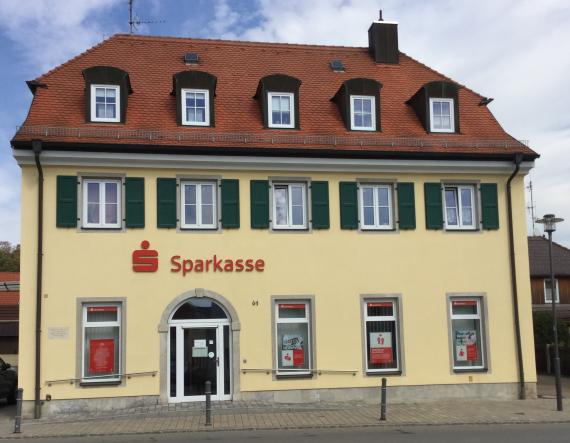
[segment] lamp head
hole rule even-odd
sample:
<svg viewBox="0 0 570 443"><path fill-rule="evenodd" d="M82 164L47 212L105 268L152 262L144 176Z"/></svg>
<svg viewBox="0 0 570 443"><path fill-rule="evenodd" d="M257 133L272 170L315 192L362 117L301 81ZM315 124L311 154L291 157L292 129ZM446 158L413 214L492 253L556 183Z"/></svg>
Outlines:
<svg viewBox="0 0 570 443"><path fill-rule="evenodd" d="M542 219L536 220L536 222L544 225L544 231L548 233L553 233L556 229L556 223L559 223L565 220L561 218L556 218L554 214L545 214Z"/></svg>

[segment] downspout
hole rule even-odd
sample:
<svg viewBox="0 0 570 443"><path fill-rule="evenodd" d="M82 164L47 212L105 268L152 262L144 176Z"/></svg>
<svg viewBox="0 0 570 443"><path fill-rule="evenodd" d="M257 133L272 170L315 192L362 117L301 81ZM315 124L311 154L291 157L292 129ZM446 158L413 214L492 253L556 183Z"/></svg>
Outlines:
<svg viewBox="0 0 570 443"><path fill-rule="evenodd" d="M41 416L40 381L41 359L41 330L42 308L42 282L43 260L43 186L44 178L42 166L40 162L40 156L42 149L42 142L39 140L33 140L32 145L35 162L38 172L38 204L37 235L37 260L36 283L36 310L35 333L35 386L34 409L34 418L38 420Z"/></svg>
<svg viewBox="0 0 570 443"><path fill-rule="evenodd" d="M522 154L516 154L514 158L515 168L509 178L506 185L509 238L510 269L512 290L513 305L515 328L515 333L518 373L519 375L519 399L523 400L526 398L525 391L525 384L520 327L518 294L514 242L512 207L511 182L518 173L520 169L520 165L522 161Z"/></svg>

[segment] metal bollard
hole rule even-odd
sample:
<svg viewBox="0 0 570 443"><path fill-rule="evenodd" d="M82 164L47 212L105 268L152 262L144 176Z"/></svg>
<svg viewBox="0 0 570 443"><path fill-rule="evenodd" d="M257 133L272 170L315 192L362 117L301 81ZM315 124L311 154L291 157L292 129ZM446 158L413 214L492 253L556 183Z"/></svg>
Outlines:
<svg viewBox="0 0 570 443"><path fill-rule="evenodd" d="M206 406L206 420L205 425L207 426L211 426L211 414L212 410L211 405L211 382L206 380L205 384Z"/></svg>
<svg viewBox="0 0 570 443"><path fill-rule="evenodd" d="M387 384L387 380L386 378L382 378L381 393L381 408L380 421L385 421L386 419L386 404Z"/></svg>
<svg viewBox="0 0 570 443"><path fill-rule="evenodd" d="M16 391L16 412L14 426L14 433L21 433L21 429L22 409L23 389L19 387Z"/></svg>

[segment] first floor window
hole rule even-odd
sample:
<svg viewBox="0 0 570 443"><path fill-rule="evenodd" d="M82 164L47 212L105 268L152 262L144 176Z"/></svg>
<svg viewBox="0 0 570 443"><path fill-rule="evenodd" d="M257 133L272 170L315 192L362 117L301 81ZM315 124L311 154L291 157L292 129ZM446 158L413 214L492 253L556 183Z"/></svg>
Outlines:
<svg viewBox="0 0 570 443"><path fill-rule="evenodd" d="M375 96L358 96L350 95L350 102L351 124L351 130L376 130L375 113Z"/></svg>
<svg viewBox="0 0 570 443"><path fill-rule="evenodd" d="M209 126L210 124L209 97L209 90L189 89L182 89L182 121L184 125Z"/></svg>
<svg viewBox="0 0 570 443"><path fill-rule="evenodd" d="M91 85L91 121L112 122L120 122L119 109L119 86L101 85Z"/></svg>
<svg viewBox="0 0 570 443"><path fill-rule="evenodd" d="M364 302L365 337L366 347L366 372L383 372L396 371L400 369L399 354L398 313L396 300L384 299L378 300L368 300Z"/></svg>
<svg viewBox="0 0 570 443"><path fill-rule="evenodd" d="M444 188L445 220L447 229L476 229L475 216L475 187L472 185L446 185Z"/></svg>
<svg viewBox="0 0 570 443"><path fill-rule="evenodd" d="M119 228L122 226L121 213L121 196L122 188L120 179L83 179L83 227L88 228Z"/></svg>
<svg viewBox="0 0 570 443"><path fill-rule="evenodd" d="M303 229L307 227L306 186L304 183L273 183L273 225L274 229Z"/></svg>
<svg viewBox="0 0 570 443"><path fill-rule="evenodd" d="M392 187L389 185L365 184L360 184L360 191L361 213L360 217L362 229L392 229L393 225L392 218Z"/></svg>
<svg viewBox="0 0 570 443"><path fill-rule="evenodd" d="M550 278L544 280L544 295L545 303L552 303L552 287ZM559 294L559 290L558 279L554 279L555 285L555 303L560 303Z"/></svg>
<svg viewBox="0 0 570 443"><path fill-rule="evenodd" d="M272 128L294 128L294 112L293 108L294 100L294 93L268 93L269 111L268 126Z"/></svg>
<svg viewBox="0 0 570 443"><path fill-rule="evenodd" d="M276 361L277 374L311 374L312 365L311 358L311 336L310 313L310 303L306 301L277 301L275 304L275 325Z"/></svg>
<svg viewBox="0 0 570 443"><path fill-rule="evenodd" d="M451 297L450 302L451 324L451 333L453 356L453 368L457 370L466 369L483 369L485 364L484 357L484 348L482 318L482 299L478 297L469 298L465 297Z"/></svg>
<svg viewBox="0 0 570 443"><path fill-rule="evenodd" d="M181 204L182 219L181 228L200 229L217 229L217 202L217 182L205 182L181 181L181 187L182 190L181 195L182 200Z"/></svg>
<svg viewBox="0 0 570 443"><path fill-rule="evenodd" d="M98 382L105 381L119 381L121 376L121 303L101 304L103 303L83 304L82 362L82 380Z"/></svg>
<svg viewBox="0 0 570 443"><path fill-rule="evenodd" d="M435 98L430 98L430 112L431 132L455 132L454 117L454 104L453 99Z"/></svg>

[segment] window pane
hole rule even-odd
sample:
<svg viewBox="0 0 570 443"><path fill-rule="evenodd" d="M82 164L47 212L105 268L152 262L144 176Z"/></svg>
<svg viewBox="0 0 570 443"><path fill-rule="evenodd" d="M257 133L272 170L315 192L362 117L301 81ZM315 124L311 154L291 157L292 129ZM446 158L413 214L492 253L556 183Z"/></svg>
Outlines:
<svg viewBox="0 0 570 443"><path fill-rule="evenodd" d="M279 318L306 318L306 307L305 303L278 303L278 314Z"/></svg>
<svg viewBox="0 0 570 443"><path fill-rule="evenodd" d="M118 187L118 183L105 183L105 202L108 203L117 203Z"/></svg>
<svg viewBox="0 0 570 443"><path fill-rule="evenodd" d="M450 225L458 225L458 218L457 209L455 208L446 208L447 218L447 224Z"/></svg>
<svg viewBox="0 0 570 443"><path fill-rule="evenodd" d="M452 322L452 334L454 357L454 366L459 367L483 366L482 355L482 343L480 327L480 320L463 319L459 320L455 319Z"/></svg>
<svg viewBox="0 0 570 443"><path fill-rule="evenodd" d="M205 184L201 185L201 194L202 204L213 204L213 192L214 186L210 184Z"/></svg>
<svg viewBox="0 0 570 443"><path fill-rule="evenodd" d="M291 123L290 112L286 111L288 112L282 112L281 115L281 124L288 125L292 124Z"/></svg>
<svg viewBox="0 0 570 443"><path fill-rule="evenodd" d="M196 98L194 93L187 93L186 98L186 105L187 107L194 108L196 105Z"/></svg>
<svg viewBox="0 0 570 443"><path fill-rule="evenodd" d="M278 96L272 96L271 101L271 107L272 111L280 111L280 97Z"/></svg>
<svg viewBox="0 0 570 443"><path fill-rule="evenodd" d="M101 103L97 103L96 106L96 117L99 118L105 118L105 104Z"/></svg>
<svg viewBox="0 0 570 443"><path fill-rule="evenodd" d="M369 369L394 369L398 367L397 356L397 343L396 322L393 320L389 321L366 321L366 332L367 348L366 350Z"/></svg>
<svg viewBox="0 0 570 443"><path fill-rule="evenodd" d="M288 200L288 195L287 187L275 187L274 194L276 208L276 212L275 216L277 225L287 225Z"/></svg>
<svg viewBox="0 0 570 443"><path fill-rule="evenodd" d="M275 124L281 124L281 113L278 111L273 111L272 114L272 123Z"/></svg>
<svg viewBox="0 0 570 443"><path fill-rule="evenodd" d="M97 203L88 203L87 210L87 222L89 223L98 224L100 219L100 205Z"/></svg>
<svg viewBox="0 0 570 443"><path fill-rule="evenodd" d="M99 102L104 102L105 96L105 88L95 88L96 97L96 101Z"/></svg>
<svg viewBox="0 0 570 443"><path fill-rule="evenodd" d="M389 207L379 207L379 224L382 226L388 226L390 223Z"/></svg>
<svg viewBox="0 0 570 443"><path fill-rule="evenodd" d="M293 206L292 209L292 225L297 226L301 226L304 224L303 219L303 207L301 206Z"/></svg>
<svg viewBox="0 0 570 443"><path fill-rule="evenodd" d="M433 104L433 112L434 116L440 116L442 112L442 103L438 101L434 101Z"/></svg>
<svg viewBox="0 0 570 443"><path fill-rule="evenodd" d="M285 324L281 323L277 325L277 349L278 367L280 370L295 369L309 369L309 351L308 323L291 323Z"/></svg>
<svg viewBox="0 0 570 443"><path fill-rule="evenodd" d="M196 185L192 184L183 185L185 186L185 204L195 204L196 202Z"/></svg>
<svg viewBox="0 0 570 443"><path fill-rule="evenodd" d="M446 129L451 129L451 121L450 117L442 117L441 120L441 128Z"/></svg>
<svg viewBox="0 0 570 443"><path fill-rule="evenodd" d="M109 104L107 105L106 106L106 118L115 118L115 114L116 106L113 104Z"/></svg>
<svg viewBox="0 0 570 443"><path fill-rule="evenodd" d="M355 113L354 116L354 121L355 127L362 127L363 125L363 119L362 114Z"/></svg>
<svg viewBox="0 0 570 443"><path fill-rule="evenodd" d="M371 128L372 126L372 118L370 114L365 114L364 116L363 114L362 126L367 128Z"/></svg>
<svg viewBox="0 0 570 443"><path fill-rule="evenodd" d="M434 128L441 129L442 127L442 118L439 116L434 116Z"/></svg>
<svg viewBox="0 0 570 443"><path fill-rule="evenodd" d="M444 116L450 116L450 103L448 102L442 102L440 103L441 109L441 114Z"/></svg>
<svg viewBox="0 0 570 443"><path fill-rule="evenodd" d="M87 185L87 199L89 203L98 203L100 198L99 187L99 183L92 182L88 182Z"/></svg>
<svg viewBox="0 0 570 443"><path fill-rule="evenodd" d="M195 120L193 121L200 123L205 123L205 110L203 109L197 108L195 112Z"/></svg>
<svg viewBox="0 0 570 443"><path fill-rule="evenodd" d="M189 224L193 225L197 224L196 215L196 205L194 204L188 204L190 205L185 205L185 224Z"/></svg>
<svg viewBox="0 0 570 443"><path fill-rule="evenodd" d="M364 206L372 206L373 204L373 192L374 188L370 187L364 187L362 188L363 202Z"/></svg>
<svg viewBox="0 0 570 443"><path fill-rule="evenodd" d="M446 189L445 192L445 201L446 207L450 208L454 208L457 207L457 198L456 191L453 189Z"/></svg>
<svg viewBox="0 0 570 443"><path fill-rule="evenodd" d="M117 224L118 220L117 215L117 209L118 205L113 203L109 203L105 204L105 223L108 224Z"/></svg>
<svg viewBox="0 0 570 443"><path fill-rule="evenodd" d="M452 300L452 315L477 315L478 312L477 301L473 300Z"/></svg>
<svg viewBox="0 0 570 443"><path fill-rule="evenodd" d="M369 226L373 226L374 224L374 207L364 207L364 225Z"/></svg>
<svg viewBox="0 0 570 443"><path fill-rule="evenodd" d="M378 201L380 206L388 206L389 204L389 189L384 187L377 189L378 195Z"/></svg>
<svg viewBox="0 0 570 443"><path fill-rule="evenodd" d="M290 111L291 109L290 97L286 96L282 96L281 99L281 111Z"/></svg>
<svg viewBox="0 0 570 443"><path fill-rule="evenodd" d="M364 112L369 114L370 112L371 114L371 100L369 99L364 99L366 100L362 100L362 107Z"/></svg>
<svg viewBox="0 0 570 443"><path fill-rule="evenodd" d="M107 88L106 91L106 98L108 103L115 103L116 94L116 90L113 88Z"/></svg>
<svg viewBox="0 0 570 443"><path fill-rule="evenodd" d="M363 109L363 105L362 100L363 99L355 98L353 102L354 104L354 112L357 113L361 114Z"/></svg>
<svg viewBox="0 0 570 443"><path fill-rule="evenodd" d="M116 322L118 319L118 308L115 306L90 306L86 308L87 310L87 322Z"/></svg>
<svg viewBox="0 0 570 443"><path fill-rule="evenodd" d="M205 108L205 94L203 93L197 93L196 96L196 106L201 108Z"/></svg>
<svg viewBox="0 0 570 443"><path fill-rule="evenodd" d="M213 205L202 205L202 224L207 225L212 225L214 222L213 209Z"/></svg>
<svg viewBox="0 0 570 443"><path fill-rule="evenodd" d="M303 188L302 186L298 186L292 185L291 188L292 200L292 204L295 205L302 205L303 203Z"/></svg>
<svg viewBox="0 0 570 443"><path fill-rule="evenodd" d="M118 325L111 327L85 327L84 334L84 377L120 374L119 361L120 360L119 339L120 334Z"/></svg>

